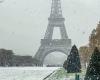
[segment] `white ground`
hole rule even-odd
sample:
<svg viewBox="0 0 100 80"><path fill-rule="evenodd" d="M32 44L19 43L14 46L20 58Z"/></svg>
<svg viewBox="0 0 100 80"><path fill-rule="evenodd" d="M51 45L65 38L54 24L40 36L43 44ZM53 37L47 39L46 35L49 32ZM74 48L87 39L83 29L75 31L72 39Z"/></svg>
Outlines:
<svg viewBox="0 0 100 80"><path fill-rule="evenodd" d="M57 67L52 67L54 68L50 67L49 68L47 67L17 67L19 68L14 67L10 68L12 67L6 68L2 68L1 66L0 71L0 80L43 80L43 78L44 78L55 70L59 68Z"/></svg>

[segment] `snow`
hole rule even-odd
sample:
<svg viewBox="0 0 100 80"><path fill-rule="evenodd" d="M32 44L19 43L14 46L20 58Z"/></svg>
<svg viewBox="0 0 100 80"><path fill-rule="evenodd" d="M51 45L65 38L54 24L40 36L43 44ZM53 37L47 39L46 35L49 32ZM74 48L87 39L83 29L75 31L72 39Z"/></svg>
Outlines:
<svg viewBox="0 0 100 80"><path fill-rule="evenodd" d="M62 68L58 67L0 67L0 80L75 80L75 74L68 74L66 70ZM79 73L81 79L79 80L83 80L84 79L84 75L86 71L87 70L82 70L82 73Z"/></svg>
<svg viewBox="0 0 100 80"><path fill-rule="evenodd" d="M45 80L75 80L75 73L67 73L67 71L65 69L61 68L59 69L58 69L51 74L51 75L44 79ZM84 71L81 73L76 73L80 75L80 80L84 80Z"/></svg>
<svg viewBox="0 0 100 80"><path fill-rule="evenodd" d="M0 69L0 80L42 80L47 76L54 71L58 69L58 67L6 67L8 68L4 67L6 68L2 67Z"/></svg>

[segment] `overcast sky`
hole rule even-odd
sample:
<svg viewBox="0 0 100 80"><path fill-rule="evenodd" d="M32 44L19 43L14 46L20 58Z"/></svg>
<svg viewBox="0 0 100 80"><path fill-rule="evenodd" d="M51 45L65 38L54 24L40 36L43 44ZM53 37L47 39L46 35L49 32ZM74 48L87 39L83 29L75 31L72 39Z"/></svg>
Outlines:
<svg viewBox="0 0 100 80"><path fill-rule="evenodd" d="M50 14L51 2L51 0L5 0L1 3L0 4L0 48L10 49L14 51L16 53L21 55L24 54L30 55L34 55L38 49L40 45L40 38L41 40L44 36L47 26L48 22L48 18ZM83 45L87 45L89 36L93 28L95 28L100 19L100 0L62 0L62 5L63 15L66 20L65 22L67 33L70 39L72 39L72 43L77 45L79 47Z"/></svg>

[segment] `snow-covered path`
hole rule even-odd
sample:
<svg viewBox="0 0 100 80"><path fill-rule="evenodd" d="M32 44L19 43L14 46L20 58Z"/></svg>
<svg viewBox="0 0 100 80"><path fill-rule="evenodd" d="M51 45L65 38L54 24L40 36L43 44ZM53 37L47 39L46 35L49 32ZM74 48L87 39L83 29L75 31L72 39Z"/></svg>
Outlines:
<svg viewBox="0 0 100 80"><path fill-rule="evenodd" d="M46 67L17 67L19 68L15 67L11 67L13 68L9 67L7 68L0 68L0 80L43 80L43 78L44 78L55 70L59 68L57 67L48 67L50 68Z"/></svg>

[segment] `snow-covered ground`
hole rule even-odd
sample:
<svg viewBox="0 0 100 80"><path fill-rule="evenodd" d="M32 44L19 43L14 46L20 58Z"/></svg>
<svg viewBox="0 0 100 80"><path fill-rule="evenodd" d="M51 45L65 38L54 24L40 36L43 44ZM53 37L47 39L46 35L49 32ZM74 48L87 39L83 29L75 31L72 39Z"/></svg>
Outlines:
<svg viewBox="0 0 100 80"><path fill-rule="evenodd" d="M67 71L63 68L59 68L61 69L58 69L51 74L52 75L47 76L44 80L75 80L75 77L76 73L67 73ZM85 75L85 70L81 70L83 71L81 73L77 73L77 75L79 75L80 80L84 80L84 75L85 77L84 73Z"/></svg>
<svg viewBox="0 0 100 80"><path fill-rule="evenodd" d="M58 67L11 67L5 68L7 67L3 68L1 66L0 71L0 80L42 80L47 76L54 71L58 69Z"/></svg>

